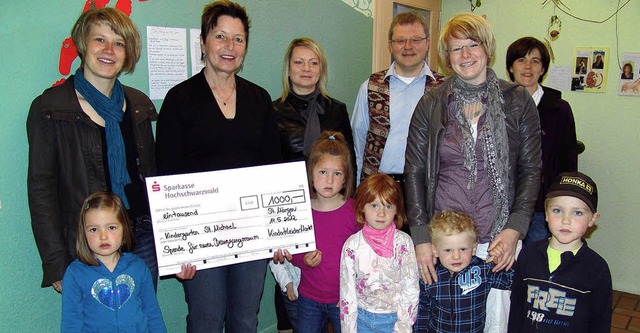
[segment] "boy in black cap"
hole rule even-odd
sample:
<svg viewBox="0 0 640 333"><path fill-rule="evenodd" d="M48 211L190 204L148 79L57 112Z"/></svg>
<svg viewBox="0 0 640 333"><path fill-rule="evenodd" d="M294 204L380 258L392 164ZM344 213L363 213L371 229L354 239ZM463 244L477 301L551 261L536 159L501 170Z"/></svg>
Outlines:
<svg viewBox="0 0 640 333"><path fill-rule="evenodd" d="M545 206L546 220L552 235L549 239L539 241L531 244L522 250L514 267L509 324L509 332L519 333L534 332L610 332L611 328L612 284L610 271L605 260L589 247L582 237L589 227L593 226L599 215L596 210L598 198L596 185L591 178L581 172L561 173L551 185L546 197Z"/></svg>

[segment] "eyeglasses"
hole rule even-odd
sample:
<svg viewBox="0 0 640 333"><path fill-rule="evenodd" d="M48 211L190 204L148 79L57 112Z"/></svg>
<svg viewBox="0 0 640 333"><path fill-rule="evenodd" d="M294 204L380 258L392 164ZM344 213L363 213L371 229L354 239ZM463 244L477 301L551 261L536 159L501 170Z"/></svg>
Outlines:
<svg viewBox="0 0 640 333"><path fill-rule="evenodd" d="M406 38L391 40L390 41L394 46L399 47L404 47L408 41L413 47L417 45L428 38L429 37L422 37L424 38L416 37L412 37L410 38Z"/></svg>
<svg viewBox="0 0 640 333"><path fill-rule="evenodd" d="M482 44L482 42L477 42L473 41L468 45L456 47L448 50L449 53L458 55L461 54L464 48L467 48L469 52L473 52L479 50L479 48Z"/></svg>

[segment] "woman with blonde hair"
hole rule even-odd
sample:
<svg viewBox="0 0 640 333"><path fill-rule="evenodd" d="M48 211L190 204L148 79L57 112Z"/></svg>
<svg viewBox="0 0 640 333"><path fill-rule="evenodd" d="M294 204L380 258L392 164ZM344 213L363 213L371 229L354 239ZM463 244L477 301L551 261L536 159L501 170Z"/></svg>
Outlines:
<svg viewBox="0 0 640 333"><path fill-rule="evenodd" d="M278 125L282 154L285 161L307 160L312 145L324 130L340 132L345 136L352 157L351 161L355 164L355 154L353 148L353 138L347 110L345 104L329 96L327 89L328 74L327 59L321 46L314 40L308 37L300 37L292 40L288 46L283 58L282 83L282 95L272 103ZM285 330L287 319L293 331L297 332L297 290L293 292L300 278L300 270L286 261L284 266L270 263L270 267L277 282L274 297L278 319L279 329Z"/></svg>
<svg viewBox="0 0 640 333"><path fill-rule="evenodd" d="M284 55L282 77L283 90L281 96L273 103L279 130L283 157L285 161L305 160L308 155L310 148L322 131L327 130L341 132L347 140L349 148L353 152L353 138L349 118L345 104L329 96L326 85L328 77L327 59L323 50L317 42L307 37L301 37L291 41Z"/></svg>
<svg viewBox="0 0 640 333"><path fill-rule="evenodd" d="M81 62L80 68L62 84L46 90L32 102L27 121L27 134L29 142L28 191L32 228L40 254L44 273L42 287L52 286L56 291L61 292L63 275L67 267L75 258L77 219L84 198L97 191L110 191L118 195L123 201L135 232L134 253L143 258L152 273L154 287L157 282L158 271L144 178L156 174L155 149L151 123L158 117L152 101L143 92L121 84L119 78L122 73L132 73L140 56L141 40L137 28L128 16L114 8L106 7L86 11L77 20L72 30L72 39L77 48Z"/></svg>
<svg viewBox="0 0 640 333"><path fill-rule="evenodd" d="M454 73L444 84L426 93L416 107L410 126L406 151L405 175L408 217L422 279L421 283L430 283L437 280L434 264L436 259L428 232L429 221L435 213L445 210L464 211L473 218L479 229L478 256L496 264L494 271L509 269L513 264L522 238L526 235L539 188L541 166L540 125L535 104L526 89L521 86L500 79L488 65L495 52L496 43L492 28L483 17L466 12L452 17L443 28L438 45L439 56ZM485 332L500 332L505 331L509 307L508 292L492 290L487 303L488 312ZM487 258L489 252L500 249L500 255Z"/></svg>

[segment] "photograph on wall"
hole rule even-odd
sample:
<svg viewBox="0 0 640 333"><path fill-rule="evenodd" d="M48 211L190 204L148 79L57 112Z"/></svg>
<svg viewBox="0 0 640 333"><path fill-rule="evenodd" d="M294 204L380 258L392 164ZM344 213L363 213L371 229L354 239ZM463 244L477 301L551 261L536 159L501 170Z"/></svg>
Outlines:
<svg viewBox="0 0 640 333"><path fill-rule="evenodd" d="M608 62L609 48L582 48L576 48L574 54L574 60L575 67L571 82L571 91L597 92L606 92Z"/></svg>
<svg viewBox="0 0 640 333"><path fill-rule="evenodd" d="M618 93L619 95L632 96L640 96L640 52L624 52L621 56L621 65L619 86Z"/></svg>

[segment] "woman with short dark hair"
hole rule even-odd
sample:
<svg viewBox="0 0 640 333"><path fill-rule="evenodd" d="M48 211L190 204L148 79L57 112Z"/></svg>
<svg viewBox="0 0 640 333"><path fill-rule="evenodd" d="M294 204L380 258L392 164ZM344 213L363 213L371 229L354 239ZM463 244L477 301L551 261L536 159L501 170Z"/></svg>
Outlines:
<svg viewBox="0 0 640 333"><path fill-rule="evenodd" d="M575 123L571 107L562 97L561 92L541 85L550 65L550 56L547 47L540 41L533 37L523 37L513 42L507 49L506 66L511 80L524 86L532 97L537 106L541 127L542 171L540 188L535 205L533 217L526 236L523 241L524 245L543 239L547 239L550 235L545 218L545 209L544 205L546 194L550 185L557 175L563 172L577 171L578 161L578 152Z"/></svg>
<svg viewBox="0 0 640 333"><path fill-rule="evenodd" d="M210 3L203 8L200 45L205 65L201 72L172 88L168 93L163 103L157 124L157 146L158 170L162 175L211 171L262 165L280 162L281 156L277 128L271 105L271 97L265 89L237 75L243 64L249 39L249 18L244 7L236 3L222 0ZM197 271L193 279L182 281L188 307L187 332L246 332L256 332L259 307L264 285L267 264L267 260L256 260Z"/></svg>

